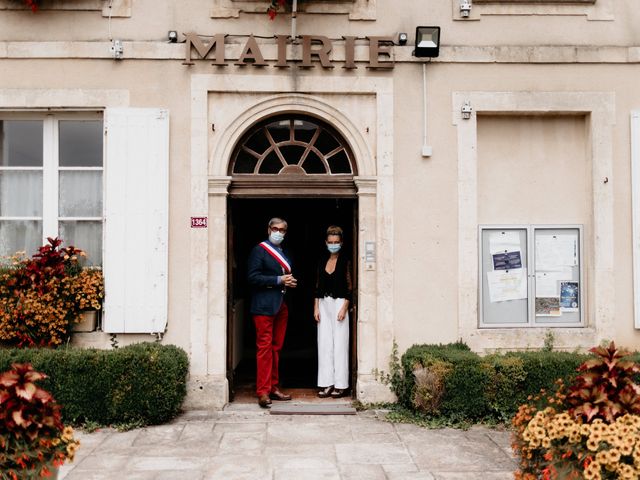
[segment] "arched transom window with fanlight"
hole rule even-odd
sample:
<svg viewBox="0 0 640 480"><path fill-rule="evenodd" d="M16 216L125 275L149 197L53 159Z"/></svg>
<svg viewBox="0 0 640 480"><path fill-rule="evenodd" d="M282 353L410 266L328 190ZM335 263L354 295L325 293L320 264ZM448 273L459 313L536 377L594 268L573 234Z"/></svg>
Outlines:
<svg viewBox="0 0 640 480"><path fill-rule="evenodd" d="M295 115L285 115L270 118L253 126L240 140L230 163L230 172L233 176L258 175L262 176L287 175L315 177L320 176L352 176L357 174L351 152L346 142L331 126L320 120L309 116Z"/></svg>

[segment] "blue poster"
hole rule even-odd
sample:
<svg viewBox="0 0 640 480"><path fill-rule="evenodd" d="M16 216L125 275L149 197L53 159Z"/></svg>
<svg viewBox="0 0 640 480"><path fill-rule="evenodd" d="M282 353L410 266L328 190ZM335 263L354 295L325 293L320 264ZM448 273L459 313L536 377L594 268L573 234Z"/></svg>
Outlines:
<svg viewBox="0 0 640 480"><path fill-rule="evenodd" d="M563 311L577 311L579 303L579 282L575 281L561 281L560 284L560 306Z"/></svg>
<svg viewBox="0 0 640 480"><path fill-rule="evenodd" d="M499 253L493 255L493 262L494 270L509 270L513 269L522 268L521 255L521 251L515 251L511 252Z"/></svg>

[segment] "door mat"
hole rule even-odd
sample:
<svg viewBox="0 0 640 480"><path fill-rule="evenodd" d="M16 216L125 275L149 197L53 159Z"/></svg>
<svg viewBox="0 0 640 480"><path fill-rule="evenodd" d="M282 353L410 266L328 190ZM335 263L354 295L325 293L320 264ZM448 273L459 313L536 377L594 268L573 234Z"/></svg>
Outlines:
<svg viewBox="0 0 640 480"><path fill-rule="evenodd" d="M285 402L274 402L270 409L270 414L275 415L355 415L357 410L348 404L330 404L318 403L312 404L310 403L300 404Z"/></svg>

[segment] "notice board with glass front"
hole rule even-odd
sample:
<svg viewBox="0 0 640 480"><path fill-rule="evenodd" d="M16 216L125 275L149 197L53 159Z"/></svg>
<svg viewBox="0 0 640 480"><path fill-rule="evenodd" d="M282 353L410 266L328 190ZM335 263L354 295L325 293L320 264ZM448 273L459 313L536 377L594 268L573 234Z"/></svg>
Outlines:
<svg viewBox="0 0 640 480"><path fill-rule="evenodd" d="M582 226L550 225L512 225L508 226L481 226L479 230L479 272L480 326L489 328L527 326L583 326L582 267L581 263L582 241Z"/></svg>

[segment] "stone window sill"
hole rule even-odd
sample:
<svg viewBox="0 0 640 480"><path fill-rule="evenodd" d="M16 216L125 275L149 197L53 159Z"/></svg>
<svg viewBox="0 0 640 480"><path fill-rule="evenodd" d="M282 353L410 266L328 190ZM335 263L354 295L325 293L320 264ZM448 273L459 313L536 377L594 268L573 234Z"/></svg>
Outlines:
<svg viewBox="0 0 640 480"><path fill-rule="evenodd" d="M614 0L473 0L470 15L466 17L462 17L460 9L461 0L452 0L452 20L465 21L481 20L482 16L582 16L591 21L609 21L614 20Z"/></svg>
<svg viewBox="0 0 640 480"><path fill-rule="evenodd" d="M325 14L344 14L348 15L350 20L376 20L376 0L304 0L298 2L298 11L302 13ZM213 7L211 13L211 18L225 18L238 17L240 13L258 13L265 14L268 6L268 0L213 0Z"/></svg>
<svg viewBox="0 0 640 480"><path fill-rule="evenodd" d="M567 4L595 4L597 0L474 0L473 3L476 4L527 4L531 5L540 4L552 4L556 5Z"/></svg>
<svg viewBox="0 0 640 480"><path fill-rule="evenodd" d="M109 0L41 0L38 5L38 9L43 11L52 10L79 11L101 11L103 17L131 17L131 5L133 0L114 0L111 4L111 8L109 8ZM28 6L21 0L0 0L0 10L30 10Z"/></svg>

